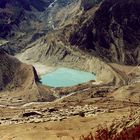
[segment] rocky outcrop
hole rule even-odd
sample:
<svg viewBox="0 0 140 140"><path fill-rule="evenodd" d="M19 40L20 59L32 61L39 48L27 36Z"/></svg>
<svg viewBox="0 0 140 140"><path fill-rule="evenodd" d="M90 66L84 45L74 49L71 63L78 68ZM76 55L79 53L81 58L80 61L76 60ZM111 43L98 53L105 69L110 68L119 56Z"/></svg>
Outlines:
<svg viewBox="0 0 140 140"><path fill-rule="evenodd" d="M27 65L22 63L18 60L12 56L8 55L5 51L1 50L0 51L0 97L1 103L8 103L22 104L27 102L38 101L51 101L55 99L51 93L47 88L48 87L44 87L39 84L39 79L34 68L30 65Z"/></svg>

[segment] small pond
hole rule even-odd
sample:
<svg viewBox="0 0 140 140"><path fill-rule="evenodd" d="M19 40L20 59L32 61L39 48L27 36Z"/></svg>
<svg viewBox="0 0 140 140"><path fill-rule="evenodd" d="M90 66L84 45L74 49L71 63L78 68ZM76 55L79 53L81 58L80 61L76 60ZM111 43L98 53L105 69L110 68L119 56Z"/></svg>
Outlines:
<svg viewBox="0 0 140 140"><path fill-rule="evenodd" d="M41 77L41 81L43 85L47 85L53 87L68 87L80 84L85 83L91 80L95 80L95 78L96 78L94 74L87 72L77 70L66 68L58 68L58 69L52 72L45 75L42 75Z"/></svg>

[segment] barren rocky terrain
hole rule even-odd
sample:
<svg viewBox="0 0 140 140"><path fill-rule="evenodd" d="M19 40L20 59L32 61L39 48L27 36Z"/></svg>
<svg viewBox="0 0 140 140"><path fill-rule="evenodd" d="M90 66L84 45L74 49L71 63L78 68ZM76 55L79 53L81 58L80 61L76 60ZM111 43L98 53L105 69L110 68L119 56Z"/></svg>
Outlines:
<svg viewBox="0 0 140 140"><path fill-rule="evenodd" d="M122 74L127 76L129 82L125 85L102 83L98 84L94 81L90 81L87 83L71 87L63 88L54 88L43 86L39 83L38 78L35 78L36 74L32 66L22 63L18 60L12 56L12 62L16 62L16 66L20 65L20 70L18 67L17 72L21 71L23 76L25 77L20 80L26 81L25 84L20 85L23 87L21 92L21 87L18 86L17 89L12 88L11 91L5 88L4 87L5 91L1 91L0 106L0 140L7 140L9 139L14 140L39 140L37 139L43 140L47 139L52 140L68 140L75 139L79 140L81 135L86 135L90 132L95 132L99 125L103 126L105 125L110 126L114 121L119 125L120 129L132 123L132 120L129 120L130 115L134 113L138 116L140 103L139 100L140 84L138 78L140 75L139 67L119 65L110 63L109 65L118 72ZM1 69L6 68L10 65L7 65L11 56L1 50ZM31 74L24 76L25 71L32 72L33 76L31 81L34 81L35 87L36 90L30 91L32 90L28 87L30 83ZM13 78L19 80L21 75L14 74L17 77L11 77L9 83L6 87L9 88L13 85L13 81L16 82ZM12 67L10 68L10 72L12 72ZM4 68L2 64L6 64ZM27 70L29 66L30 71ZM3 59L7 61L2 61ZM1 72L4 74L4 71Z"/></svg>
<svg viewBox="0 0 140 140"><path fill-rule="evenodd" d="M22 139L21 140L25 139L29 140L36 139L34 140L40 139L45 140L43 139L55 140L59 139L66 140L64 139L70 140L74 137L78 140L81 135L86 135L90 132L94 132L98 127L100 125L104 126L105 125L111 125L115 121L123 122L125 127L125 117L129 118L130 114L137 110L137 116L139 111L139 102L129 101L124 101L115 98L111 95L118 90L113 88L109 92L107 87L102 88L97 88L96 87L97 91L93 89L92 90L83 89L83 92L77 90L77 94L72 95L62 99L57 100L51 103L31 103L20 106L1 106L0 126L1 140L11 139L16 140ZM103 92L105 92L104 94L103 96ZM131 123L132 119L131 121L128 123ZM101 94L100 96L99 91ZM124 126L119 126L122 127Z"/></svg>
<svg viewBox="0 0 140 140"><path fill-rule="evenodd" d="M81 135L86 135L97 130L98 127L105 127L114 124L120 132L124 127L135 125L139 119L140 107L140 48L140 32L139 28L140 22L140 14L139 12L140 4L139 0L93 0L89 1L83 0L48 0L38 0L35 2L32 0L17 0L14 2L11 0L2 0L0 3L0 89L0 140L79 140ZM60 88L56 88L43 85L40 81L40 76L62 67L72 68L85 71L96 74L96 79L88 82L70 87Z"/></svg>

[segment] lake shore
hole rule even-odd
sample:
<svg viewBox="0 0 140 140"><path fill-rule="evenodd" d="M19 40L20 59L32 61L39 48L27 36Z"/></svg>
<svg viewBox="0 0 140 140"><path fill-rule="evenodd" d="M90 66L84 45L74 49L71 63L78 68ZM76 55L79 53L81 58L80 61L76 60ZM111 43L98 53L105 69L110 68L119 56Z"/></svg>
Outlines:
<svg viewBox="0 0 140 140"><path fill-rule="evenodd" d="M44 75L51 72L55 71L57 68L55 67L53 67L41 64L42 63L33 63L32 65L34 66L39 76Z"/></svg>
<svg viewBox="0 0 140 140"><path fill-rule="evenodd" d="M22 55L16 55L15 57L20 60L20 61L29 65L35 66L34 67L36 70L38 75L40 76L54 71L58 68L57 67L46 65L48 64L43 64L38 62L34 62L31 60L27 60L22 57Z"/></svg>

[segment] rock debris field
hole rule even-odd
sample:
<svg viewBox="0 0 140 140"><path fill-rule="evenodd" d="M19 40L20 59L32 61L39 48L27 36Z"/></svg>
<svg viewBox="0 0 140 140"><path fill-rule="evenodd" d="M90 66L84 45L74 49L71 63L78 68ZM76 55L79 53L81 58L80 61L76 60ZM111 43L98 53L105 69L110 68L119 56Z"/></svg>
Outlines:
<svg viewBox="0 0 140 140"><path fill-rule="evenodd" d="M106 109L102 109L91 105L87 105L83 106L75 106L77 107L71 106L67 108L60 108L60 109L56 107L49 108L43 109L25 109L25 111L21 113L16 116L12 117L8 117L0 118L0 125L20 124L29 123L37 123L53 121L62 121L66 119L70 118L74 116L87 117L89 117L97 115L101 113L109 112L110 111Z"/></svg>

